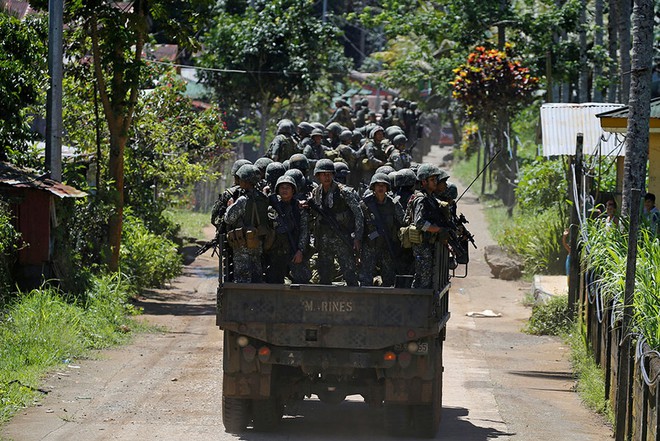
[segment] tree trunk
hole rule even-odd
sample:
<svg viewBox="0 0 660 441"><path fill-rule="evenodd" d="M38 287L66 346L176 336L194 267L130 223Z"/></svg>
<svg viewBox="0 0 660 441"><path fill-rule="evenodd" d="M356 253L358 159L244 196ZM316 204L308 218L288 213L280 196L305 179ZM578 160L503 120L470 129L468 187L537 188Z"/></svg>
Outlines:
<svg viewBox="0 0 660 441"><path fill-rule="evenodd" d="M630 91L631 51L631 34L630 30L631 8L631 4L630 0L620 0L618 3L618 29L619 43L620 65L621 103L628 104Z"/></svg>
<svg viewBox="0 0 660 441"><path fill-rule="evenodd" d="M653 56L653 0L635 0L635 26L633 34L634 38L628 123L626 142L626 152L624 164L624 179L622 213L625 217L633 210L639 210L639 201L631 201L631 189L637 189L644 190L649 142L649 127L651 88L651 68Z"/></svg>
<svg viewBox="0 0 660 441"><path fill-rule="evenodd" d="M594 9L594 20L595 24L594 39L594 45L598 54L595 59L593 70L592 90L593 102L602 102L603 98L601 86L599 82L602 76L602 61L604 61L604 56L601 55L604 49L603 44L603 0L595 0Z"/></svg>
<svg viewBox="0 0 660 441"><path fill-rule="evenodd" d="M649 128L651 89L651 69L653 53L653 45L654 7L653 0L635 0L634 5L633 51L632 57L631 83L624 169L624 182L622 214L629 218L629 228L626 276L624 296L624 311L621 326L621 334L626 339L623 344L619 360L617 380L616 433L616 441L628 439L626 431L628 415L626 403L631 402L625 391L630 391L630 381L629 368L631 359L630 350L630 321L633 314L633 306L636 271L637 242L639 223L641 191L644 187L648 154Z"/></svg>
<svg viewBox="0 0 660 441"><path fill-rule="evenodd" d="M618 46L617 25L616 21L617 13L617 0L609 0L608 5L609 9L608 14L608 51L610 62L608 70L608 78L607 101L611 103L617 102L618 82L618 75L617 50Z"/></svg>
<svg viewBox="0 0 660 441"><path fill-rule="evenodd" d="M587 33L586 6L587 0L580 0L581 6L581 11L579 17L580 26L579 31L579 40L580 44L579 53L579 70L578 93L578 102L581 103L589 102L589 94L588 77L589 69L587 59Z"/></svg>

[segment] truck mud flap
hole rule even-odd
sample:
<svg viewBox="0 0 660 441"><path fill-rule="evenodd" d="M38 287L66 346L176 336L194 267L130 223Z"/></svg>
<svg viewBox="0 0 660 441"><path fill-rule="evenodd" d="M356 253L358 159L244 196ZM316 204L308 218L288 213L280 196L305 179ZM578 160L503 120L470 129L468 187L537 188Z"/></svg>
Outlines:
<svg viewBox="0 0 660 441"><path fill-rule="evenodd" d="M385 403L417 404L427 404L432 402L433 398L434 381L425 381L420 378L407 379L395 378L386 378L385 383Z"/></svg>
<svg viewBox="0 0 660 441"><path fill-rule="evenodd" d="M233 373L229 374L225 372L223 375L223 396L228 397L262 399L271 396L271 375Z"/></svg>

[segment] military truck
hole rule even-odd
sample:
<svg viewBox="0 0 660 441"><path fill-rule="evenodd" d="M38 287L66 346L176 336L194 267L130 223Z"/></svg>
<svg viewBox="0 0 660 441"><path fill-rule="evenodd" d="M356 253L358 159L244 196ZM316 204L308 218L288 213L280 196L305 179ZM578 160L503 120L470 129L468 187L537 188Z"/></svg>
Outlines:
<svg viewBox="0 0 660 441"><path fill-rule="evenodd" d="M417 289L397 287L352 287L336 285L316 285L231 283L231 264L223 267L217 300L217 324L224 332L223 357L223 420L227 433L241 433L249 426L260 431L275 430L288 405L312 395L327 403L340 403L349 395L360 394L369 405L384 407L384 424L390 434L434 437L438 429L442 407L443 347L449 315L450 259L447 247L438 243L434 252L434 289ZM399 276L397 286L409 286L412 276Z"/></svg>

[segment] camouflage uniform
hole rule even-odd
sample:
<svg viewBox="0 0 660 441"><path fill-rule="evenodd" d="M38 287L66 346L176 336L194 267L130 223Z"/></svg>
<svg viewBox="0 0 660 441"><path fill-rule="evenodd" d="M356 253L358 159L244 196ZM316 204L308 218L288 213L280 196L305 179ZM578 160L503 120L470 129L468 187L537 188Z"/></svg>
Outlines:
<svg viewBox="0 0 660 441"><path fill-rule="evenodd" d="M311 272L307 262L304 257L302 263L295 263L291 260L298 250L304 255L309 242L308 215L307 210L300 208L296 198L288 203L281 200L276 191L269 198L270 205L269 212L276 234L273 246L266 254L268 265L266 272L266 283L283 283L286 276L290 274L292 283L300 284L309 283ZM278 180L278 186L282 183L289 183L296 190L295 180L289 177L283 177Z"/></svg>
<svg viewBox="0 0 660 441"><path fill-rule="evenodd" d="M404 214L403 207L387 194L383 203L378 203L376 195L372 194L363 198L361 203L365 218L365 231L361 258L360 281L361 286L372 286L377 265L379 267L383 286L395 286L396 274L400 273L398 261L400 246L398 238L398 230L403 224ZM380 174L375 174L371 182L372 189L374 181L380 182L388 177ZM378 224L389 238L389 243L378 231Z"/></svg>
<svg viewBox="0 0 660 441"><path fill-rule="evenodd" d="M414 197L409 203L412 207L413 218L412 222L418 230L422 232L422 244L412 244L415 273L413 281L413 288L419 288L428 289L433 288L433 278L434 250L436 241L443 239L443 232L433 233L428 232L429 227L434 226L439 226L446 224L448 214L440 209L439 202L434 195L424 189L415 193ZM431 178L446 174L436 167L433 167L438 173L433 172L426 177ZM420 174L421 168L428 164L423 164L418 171L418 180L420 180Z"/></svg>
<svg viewBox="0 0 660 441"><path fill-rule="evenodd" d="M234 230L242 229L244 231L250 230L262 237L268 228L268 200L266 196L254 188L245 189L244 194L237 199L232 205L228 207L224 217L229 237ZM262 260L263 246L260 238L256 246L252 247L242 244L232 244L234 255L233 257L234 282L241 283L258 283L262 281L263 272L262 267ZM242 170L247 167L251 167L250 174L254 173L253 186L257 181L259 176L256 167L245 164L239 171L239 178L247 179L241 176Z"/></svg>
<svg viewBox="0 0 660 441"><path fill-rule="evenodd" d="M357 286L358 282L356 263L353 247L346 242L353 242L352 234L354 238L361 239L363 235L364 221L358 198L354 192L333 181L328 192L324 192L321 184L313 190L310 202L336 220L342 231L336 231L322 215L315 213L316 217L314 227L315 247L318 251L317 269L319 274L321 284L331 284L334 268L334 259L337 259L347 286ZM326 159L318 161L316 170L317 174L321 163L324 167L329 163L327 171L334 174L334 167L332 161ZM344 239L339 235L344 234Z"/></svg>
<svg viewBox="0 0 660 441"><path fill-rule="evenodd" d="M289 159L294 154L298 152L297 147L297 143L293 138L295 127L291 121L286 119L280 121L278 124L277 134L271 143L267 152L266 155L275 161L282 162Z"/></svg>

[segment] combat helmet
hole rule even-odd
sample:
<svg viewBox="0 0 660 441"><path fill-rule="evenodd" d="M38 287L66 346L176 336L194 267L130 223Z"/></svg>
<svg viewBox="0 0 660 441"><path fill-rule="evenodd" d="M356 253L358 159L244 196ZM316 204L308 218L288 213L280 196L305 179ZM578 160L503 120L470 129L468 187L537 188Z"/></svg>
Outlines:
<svg viewBox="0 0 660 441"><path fill-rule="evenodd" d="M369 137L373 139L376 133L379 131L384 133L384 130L382 126L378 125L375 125L369 132Z"/></svg>
<svg viewBox="0 0 660 441"><path fill-rule="evenodd" d="M286 171L283 177L287 176L290 177L295 180L296 184L296 190L299 189L302 191L306 185L306 179L302 171L301 171L297 169L291 169Z"/></svg>
<svg viewBox="0 0 660 441"><path fill-rule="evenodd" d="M303 137L306 137L310 135L314 129L314 126L308 122L304 121L300 123L299 123L297 127Z"/></svg>
<svg viewBox="0 0 660 441"><path fill-rule="evenodd" d="M295 179L292 175L284 175L278 178L275 187L275 193L277 193L278 187L282 184L288 184L292 186L293 188L294 193L296 193L298 187Z"/></svg>
<svg viewBox="0 0 660 441"><path fill-rule="evenodd" d="M377 183L382 183L387 185L388 191L391 187L391 183L389 178L387 174L383 173L375 173L372 177L370 181L369 187L372 191L374 186Z"/></svg>
<svg viewBox="0 0 660 441"><path fill-rule="evenodd" d="M273 162L274 161L270 158L266 157L261 157L256 160L254 164L260 171L263 174L265 174L266 169L269 164Z"/></svg>
<svg viewBox="0 0 660 441"><path fill-rule="evenodd" d="M421 181L429 178L433 176L438 176L443 172L440 168L433 164L423 163L418 168L416 177L418 181Z"/></svg>
<svg viewBox="0 0 660 441"><path fill-rule="evenodd" d="M241 166L237 172L237 176L238 176L240 180L248 182L254 185L258 183L261 178L261 175L258 168L254 165L250 164L246 164Z"/></svg>
<svg viewBox="0 0 660 441"><path fill-rule="evenodd" d="M406 136L405 135L401 133L402 134L398 134L393 138L392 142L396 147L405 145L408 140Z"/></svg>
<svg viewBox="0 0 660 441"><path fill-rule="evenodd" d="M396 170L391 166L387 165L385 165L378 167L375 171L375 173L382 173L386 175L390 175L388 174Z"/></svg>
<svg viewBox="0 0 660 441"><path fill-rule="evenodd" d="M271 162L266 168L265 178L268 183L272 188L280 177L283 176L286 171L282 163L278 162Z"/></svg>
<svg viewBox="0 0 660 441"><path fill-rule="evenodd" d="M349 169L348 165L343 162L334 162L333 167L334 165L335 173L336 177L344 179L347 178L350 173L350 169Z"/></svg>
<svg viewBox="0 0 660 441"><path fill-rule="evenodd" d="M315 166L314 173L315 175L319 173L328 172L333 173L334 175L335 171L334 164L332 160L325 158L324 158L317 161Z"/></svg>
<svg viewBox="0 0 660 441"><path fill-rule="evenodd" d="M297 153L292 155L289 159L289 169L296 169L300 170L304 173L308 171L309 166L308 159L303 153Z"/></svg>
<svg viewBox="0 0 660 441"><path fill-rule="evenodd" d="M293 135L295 131L296 128L294 124L291 120L287 119L283 119L278 122L277 127L277 134Z"/></svg>
<svg viewBox="0 0 660 441"><path fill-rule="evenodd" d="M408 168L404 168L397 172L396 181L396 186L401 187L411 187L415 185L417 179L416 175L414 171Z"/></svg>
<svg viewBox="0 0 660 441"><path fill-rule="evenodd" d="M352 137L353 137L353 133L352 131L347 129L348 130L344 130L340 133L339 138L340 142L347 144L351 143Z"/></svg>
<svg viewBox="0 0 660 441"><path fill-rule="evenodd" d="M234 162L234 163L231 168L231 172L232 176L237 176L237 173L241 166L248 164L252 164L252 162L246 159L239 159Z"/></svg>
<svg viewBox="0 0 660 441"><path fill-rule="evenodd" d="M331 122L327 127L328 132L329 132L337 136L343 131L343 128L339 123L335 122Z"/></svg>

